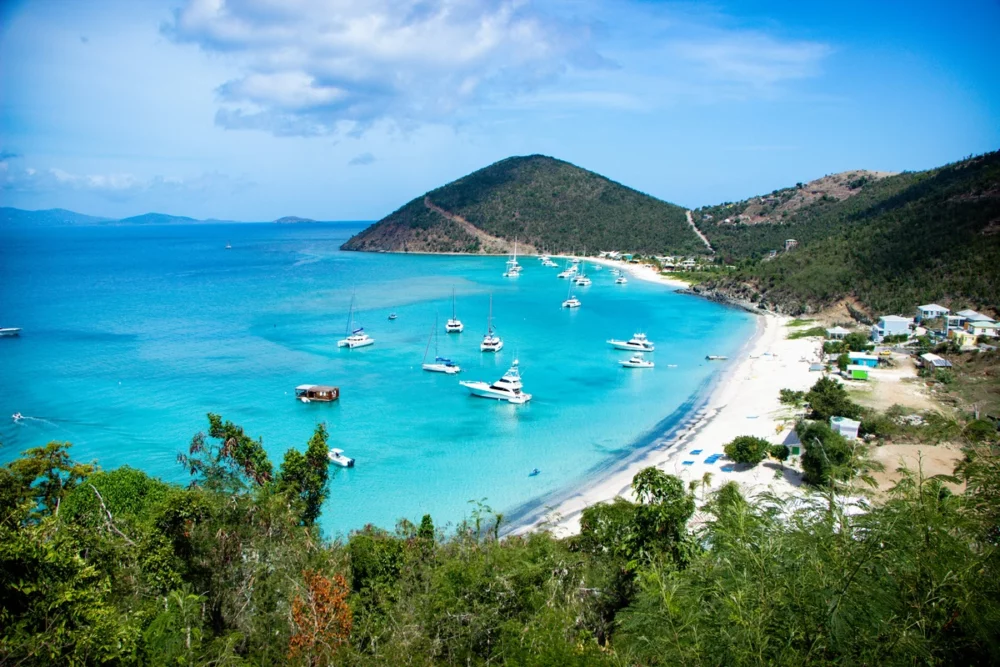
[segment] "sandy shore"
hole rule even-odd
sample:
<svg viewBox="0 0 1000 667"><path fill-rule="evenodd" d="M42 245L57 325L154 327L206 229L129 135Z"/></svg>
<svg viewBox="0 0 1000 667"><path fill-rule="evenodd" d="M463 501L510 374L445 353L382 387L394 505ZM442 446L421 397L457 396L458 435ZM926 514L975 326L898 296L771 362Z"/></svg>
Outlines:
<svg viewBox="0 0 1000 667"><path fill-rule="evenodd" d="M647 265L627 263L623 261L591 257L580 257L560 255L552 255L553 261L562 260L567 260L575 258L586 262L619 269L627 272L631 278L662 284L680 289L691 287L689 283L660 273L652 267Z"/></svg>
<svg viewBox="0 0 1000 667"><path fill-rule="evenodd" d="M773 443L798 444L789 427L793 419L790 409L779 402L779 389L807 390L820 374L808 371L810 362L818 360L820 348L816 339L787 340L789 317L760 316L757 334L730 364L693 420L673 433L665 434L633 458L581 488L565 493L515 527L514 534L546 527L559 537L579 532L580 514L585 507L621 496L631 499L630 481L638 471L653 465L688 482L698 481L697 500L727 481L736 481L748 497L766 491L782 494L794 493L800 484L800 473L794 463L781 469L776 462L766 462L749 469L734 465L723 455L723 446L737 436L750 435L766 438ZM715 463L706 463L706 459L715 453L721 456Z"/></svg>

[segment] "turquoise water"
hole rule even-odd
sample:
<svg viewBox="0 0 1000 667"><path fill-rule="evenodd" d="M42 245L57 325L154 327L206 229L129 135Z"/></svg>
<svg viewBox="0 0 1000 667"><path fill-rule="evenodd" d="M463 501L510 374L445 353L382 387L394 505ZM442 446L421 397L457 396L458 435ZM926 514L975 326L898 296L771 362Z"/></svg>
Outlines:
<svg viewBox="0 0 1000 667"><path fill-rule="evenodd" d="M609 271L590 272L594 286L575 289L584 307L570 312L559 307L569 285L529 256L521 279L503 279L504 259L343 253L337 249L359 224L236 225L0 230L0 326L22 326L22 338L0 340L0 463L49 440L71 440L75 457L109 468L127 464L174 482L186 481L176 458L213 410L260 436L276 466L289 446L303 449L317 422L327 422L334 445L357 459L357 468L336 471L321 523L330 535L373 524L391 528L399 518L417 519L429 511L440 525L467 517L474 499L507 512L608 468L667 425L665 418L692 404L722 366L704 361L705 354L734 354L755 329L752 315L636 280L615 287ZM470 398L458 379L497 380L516 356L520 359L525 387L535 398L523 407ZM436 313L441 329L450 313L453 287L465 334L439 336L440 352L463 366L458 377L422 372L420 366ZM644 330L657 345L655 370L624 370L615 363L629 354L609 349L607 338L629 336L634 330ZM340 349L352 293L356 293L360 321L377 342L372 348ZM302 405L293 399L293 386L304 383L335 384L343 394L338 403ZM492 292L495 324L506 344L498 356L478 352ZM6 417L17 410L30 418L15 424Z"/></svg>

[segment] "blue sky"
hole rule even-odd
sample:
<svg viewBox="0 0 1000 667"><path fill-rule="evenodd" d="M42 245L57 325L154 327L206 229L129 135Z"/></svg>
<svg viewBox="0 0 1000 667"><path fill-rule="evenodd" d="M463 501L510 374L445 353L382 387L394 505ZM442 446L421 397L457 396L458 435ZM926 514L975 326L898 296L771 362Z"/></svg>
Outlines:
<svg viewBox="0 0 1000 667"><path fill-rule="evenodd" d="M423 192L509 155L543 153L564 159L666 200L690 207L732 200L848 169L917 170L1000 148L1000 60L996 52L1000 10L998 2L718 2L467 0L87 0L6 1L0 7L0 204L25 208L61 207L115 218L153 210L200 217L262 221L291 214L321 219L378 219Z"/></svg>

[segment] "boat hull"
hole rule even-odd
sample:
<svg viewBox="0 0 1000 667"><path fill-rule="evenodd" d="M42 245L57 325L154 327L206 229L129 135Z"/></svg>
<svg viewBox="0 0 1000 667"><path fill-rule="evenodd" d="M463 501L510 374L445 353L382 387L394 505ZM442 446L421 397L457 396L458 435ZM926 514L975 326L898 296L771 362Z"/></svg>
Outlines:
<svg viewBox="0 0 1000 667"><path fill-rule="evenodd" d="M613 348L626 351L641 352L652 352L655 350L655 346L651 344L646 346L639 345L627 342L628 341L620 341L610 340L608 342Z"/></svg>
<svg viewBox="0 0 1000 667"><path fill-rule="evenodd" d="M460 322L454 323L450 321L446 325L446 333L461 333L464 329L464 325Z"/></svg>
<svg viewBox="0 0 1000 667"><path fill-rule="evenodd" d="M0 337L16 337L20 335L21 328L2 328L0 331Z"/></svg>
<svg viewBox="0 0 1000 667"><path fill-rule="evenodd" d="M627 361L621 361L620 365L625 368L635 368L639 369L644 368L654 368L654 362L646 362L638 363Z"/></svg>
<svg viewBox="0 0 1000 667"><path fill-rule="evenodd" d="M460 367L452 365L451 367L444 364L423 364L422 367L423 371L451 374L456 374L460 372Z"/></svg>
<svg viewBox="0 0 1000 667"><path fill-rule="evenodd" d="M370 339L362 341L351 341L346 339L344 340L338 341L338 347L346 347L352 349L369 346L374 344L375 340L374 339Z"/></svg>
<svg viewBox="0 0 1000 667"><path fill-rule="evenodd" d="M490 352L495 353L501 351L503 347L503 342L501 341L494 345L489 345L485 343L481 343L480 348L482 352Z"/></svg>

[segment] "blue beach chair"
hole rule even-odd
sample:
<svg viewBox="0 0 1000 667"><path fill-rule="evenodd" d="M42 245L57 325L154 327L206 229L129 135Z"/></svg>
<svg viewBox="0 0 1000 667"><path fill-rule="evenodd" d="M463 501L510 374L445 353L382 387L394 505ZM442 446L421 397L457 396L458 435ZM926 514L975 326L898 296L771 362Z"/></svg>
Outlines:
<svg viewBox="0 0 1000 667"><path fill-rule="evenodd" d="M701 449L691 450L690 454L694 455L698 455L702 453L703 450Z"/></svg>

